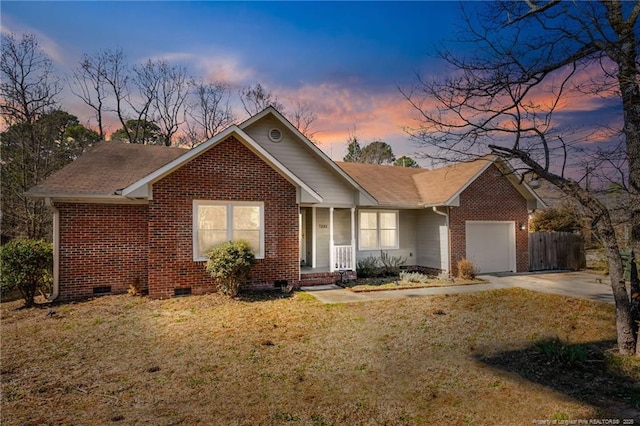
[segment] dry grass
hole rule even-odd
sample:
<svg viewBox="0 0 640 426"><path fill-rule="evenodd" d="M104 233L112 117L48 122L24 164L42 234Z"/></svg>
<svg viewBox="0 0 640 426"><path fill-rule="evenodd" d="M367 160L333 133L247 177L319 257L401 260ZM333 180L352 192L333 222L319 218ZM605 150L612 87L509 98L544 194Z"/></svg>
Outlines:
<svg viewBox="0 0 640 426"><path fill-rule="evenodd" d="M250 425L263 424L341 425L414 424L531 424L533 419L598 419L607 414L600 408L482 361L486 358L528 347L544 337L557 336L577 343L609 341L614 338L613 306L513 289L471 294L352 304L323 305L303 292L288 298L262 297L228 300L216 295L186 297L162 301L130 296L109 296L90 301L41 309L18 309L20 301L1 304L2 335L2 425L119 424L187 425L200 424Z"/></svg>
<svg viewBox="0 0 640 426"><path fill-rule="evenodd" d="M486 280L477 279L467 280L461 279L443 280L436 278L430 279L425 283L405 281L390 281L387 279L368 280L366 279L353 282L347 282L345 286L348 290L355 292L381 291L386 290L398 290L418 288L446 287L466 285L470 285L486 283Z"/></svg>

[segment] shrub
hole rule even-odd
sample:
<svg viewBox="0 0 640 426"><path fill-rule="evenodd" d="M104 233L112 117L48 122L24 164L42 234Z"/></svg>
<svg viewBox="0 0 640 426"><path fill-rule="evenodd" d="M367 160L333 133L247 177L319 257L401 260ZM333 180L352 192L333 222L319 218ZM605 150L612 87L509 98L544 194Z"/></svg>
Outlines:
<svg viewBox="0 0 640 426"><path fill-rule="evenodd" d="M406 258L400 257L390 256L387 252L381 251L381 255L380 260L382 264L382 275L387 276L398 276L400 272L400 267L404 266L406 262Z"/></svg>
<svg viewBox="0 0 640 426"><path fill-rule="evenodd" d="M588 353L585 347L581 345L570 344L556 337L541 341L536 345L539 351L547 357L552 362L558 364L563 364L569 366L575 366L586 363L587 359Z"/></svg>
<svg viewBox="0 0 640 426"><path fill-rule="evenodd" d="M15 289L19 291L25 302L25 307L30 307L35 304L34 300L36 292L40 291L44 293L48 292L53 281L52 271L53 261L53 245L42 240L34 240L22 239L9 242L0 248L0 286L2 294Z"/></svg>
<svg viewBox="0 0 640 426"><path fill-rule="evenodd" d="M432 279L428 276L417 272L411 272L401 271L399 277L400 275L400 281L423 284L427 283Z"/></svg>
<svg viewBox="0 0 640 426"><path fill-rule="evenodd" d="M471 261L465 258L460 260L457 264L458 270L458 278L464 280L471 280L475 279L476 274L475 267Z"/></svg>
<svg viewBox="0 0 640 426"><path fill-rule="evenodd" d="M372 256L367 257L357 261L357 274L359 278L373 278L379 276L381 272L378 259Z"/></svg>
<svg viewBox="0 0 640 426"><path fill-rule="evenodd" d="M255 262L255 257L250 247L248 242L241 240L236 241L225 242L211 248L207 255L208 259L206 269L209 274L216 279L216 283L218 290L224 294L232 297L236 296L240 285L248 280L250 276L251 266Z"/></svg>
<svg viewBox="0 0 640 426"><path fill-rule="evenodd" d="M551 207L536 211L532 216L530 223L530 232L574 232L579 231L582 227L580 214L575 207L569 204L564 204L557 207Z"/></svg>

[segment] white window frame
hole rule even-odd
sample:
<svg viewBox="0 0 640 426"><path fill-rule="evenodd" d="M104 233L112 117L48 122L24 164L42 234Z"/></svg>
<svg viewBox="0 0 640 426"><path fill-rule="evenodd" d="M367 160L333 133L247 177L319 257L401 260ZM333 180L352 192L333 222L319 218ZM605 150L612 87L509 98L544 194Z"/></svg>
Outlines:
<svg viewBox="0 0 640 426"><path fill-rule="evenodd" d="M260 222L259 251L255 255L255 259L264 259L265 249L264 233L265 229L264 212L264 202L255 201L228 201L206 200L193 200L192 223L192 229L193 261L207 261L207 256L201 256L198 252L198 208L202 206L225 206L227 218L227 237L228 241L232 241L233 229L233 210L234 206L255 207L259 207Z"/></svg>
<svg viewBox="0 0 640 426"><path fill-rule="evenodd" d="M400 230L399 229L399 210L374 210L364 209L358 211L358 250L362 251L373 250L394 250L399 249ZM361 218L362 213L376 213L376 240L377 244L376 247L362 247L361 228L362 221ZM381 227L380 214L382 213L391 213L395 214L396 228L395 226L396 235L395 246L383 247L381 245Z"/></svg>

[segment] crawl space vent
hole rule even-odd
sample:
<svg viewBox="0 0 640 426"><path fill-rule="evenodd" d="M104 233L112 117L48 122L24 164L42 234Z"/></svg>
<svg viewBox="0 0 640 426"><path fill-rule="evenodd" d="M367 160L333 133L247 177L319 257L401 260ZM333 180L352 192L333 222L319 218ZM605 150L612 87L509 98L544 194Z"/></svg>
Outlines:
<svg viewBox="0 0 640 426"><path fill-rule="evenodd" d="M177 297L182 296L186 296L191 295L191 287L183 287L181 288L175 288L174 291L174 296Z"/></svg>
<svg viewBox="0 0 640 426"><path fill-rule="evenodd" d="M111 286L101 286L99 287L94 287L93 290L93 295L106 295L111 293Z"/></svg>
<svg viewBox="0 0 640 426"><path fill-rule="evenodd" d="M269 139L274 142L279 142L282 140L283 136L282 131L276 128L274 128L269 131Z"/></svg>

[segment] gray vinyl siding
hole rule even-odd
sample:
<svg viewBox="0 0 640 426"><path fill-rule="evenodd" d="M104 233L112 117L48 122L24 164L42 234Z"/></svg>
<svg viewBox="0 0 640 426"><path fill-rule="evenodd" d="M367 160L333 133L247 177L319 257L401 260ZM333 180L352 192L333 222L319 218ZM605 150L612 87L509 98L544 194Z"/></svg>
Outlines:
<svg viewBox="0 0 640 426"><path fill-rule="evenodd" d="M421 266L430 267L447 270L449 269L448 262L448 231L445 217L437 214L430 210L426 210L419 212L417 219L417 264Z"/></svg>
<svg viewBox="0 0 640 426"><path fill-rule="evenodd" d="M331 169L289 131L278 122L270 117L266 117L243 130L293 173L323 197L324 204L343 205L353 205L357 191L338 175L336 171ZM283 134L283 139L277 143L272 142L267 135L272 128L279 128Z"/></svg>
<svg viewBox="0 0 640 426"><path fill-rule="evenodd" d="M419 264L417 261L417 238L416 220L420 212L415 210L399 210L399 248L390 250L387 249L383 250L391 256L406 258L406 265L414 265ZM378 258L382 255L380 250L358 250L356 254L357 261L358 260L371 256ZM355 229L359 229L357 224ZM358 217L356 214L356 223Z"/></svg>

